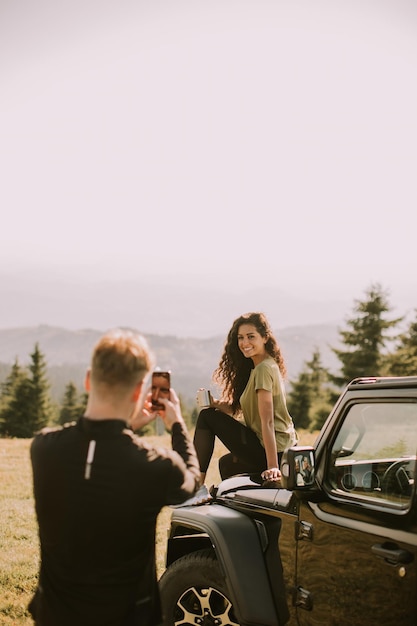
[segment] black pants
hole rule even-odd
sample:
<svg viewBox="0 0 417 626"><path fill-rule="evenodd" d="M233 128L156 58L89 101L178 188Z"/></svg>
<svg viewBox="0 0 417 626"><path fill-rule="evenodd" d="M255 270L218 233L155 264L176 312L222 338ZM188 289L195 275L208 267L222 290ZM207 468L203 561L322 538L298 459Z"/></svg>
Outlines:
<svg viewBox="0 0 417 626"><path fill-rule="evenodd" d="M265 450L254 431L232 417L214 408L208 408L201 411L197 420L194 438L194 443L199 461L201 472L206 472L212 457L216 435L231 452L219 459L219 470L222 479L241 473L250 473L261 472L267 468L267 463Z"/></svg>

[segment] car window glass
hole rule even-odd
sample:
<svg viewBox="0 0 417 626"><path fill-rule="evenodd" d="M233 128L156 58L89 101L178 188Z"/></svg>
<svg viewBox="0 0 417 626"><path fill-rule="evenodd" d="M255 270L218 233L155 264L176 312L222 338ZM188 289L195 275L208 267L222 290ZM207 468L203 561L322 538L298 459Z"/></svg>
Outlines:
<svg viewBox="0 0 417 626"><path fill-rule="evenodd" d="M357 403L350 408L332 447L328 477L332 488L351 497L381 502L397 508L407 508L413 491L415 474L417 441L417 402L393 402Z"/></svg>

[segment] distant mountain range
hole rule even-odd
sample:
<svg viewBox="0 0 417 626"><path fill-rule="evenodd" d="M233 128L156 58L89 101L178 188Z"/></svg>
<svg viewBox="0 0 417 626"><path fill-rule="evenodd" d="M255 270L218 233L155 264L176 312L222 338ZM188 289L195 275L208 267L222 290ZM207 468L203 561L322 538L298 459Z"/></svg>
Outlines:
<svg viewBox="0 0 417 626"><path fill-rule="evenodd" d="M72 330L46 325L33 327L0 329L0 364L11 365L17 358L22 365L27 364L37 342L48 363L52 394L57 400L61 397L67 383L71 380L81 388L86 367L88 366L92 349L103 331L91 329ZM147 334L146 337L160 367L172 370L172 385L187 400L194 400L198 387L212 387L211 376L219 361L226 336L216 336L209 338L181 338L170 335ZM339 363L331 349L338 346L338 326L328 324L317 324L318 325L288 327L275 332L286 361L289 381L297 376L306 360L310 359L314 349L318 348L321 354L323 365L336 372ZM9 368L2 367L2 371L6 372Z"/></svg>
<svg viewBox="0 0 417 626"><path fill-rule="evenodd" d="M115 279L97 269L98 276L87 276L85 272L71 273L52 267L42 271L34 268L29 271L0 271L0 291L3 305L0 311L0 380L8 370L3 364L11 364L17 356L24 364L37 341L47 360L53 395L59 397L69 380L81 386L93 346L104 330L117 326L136 328L146 335L160 366L171 368L173 385L185 397L194 399L197 387L210 385L212 373L219 361L227 333L234 319L246 311L263 311L273 326L287 363L289 381L295 378L316 347L320 350L323 364L336 374L340 366L331 348L339 347L339 332L354 303L345 286L337 285L324 296L310 285L309 291L283 289L279 277L267 287L256 286L256 281L249 277L247 290L231 283L227 289L205 278L192 280L182 275L174 279L151 276L151 265L143 277ZM408 293L407 300L395 301L400 316L412 309L415 291ZM357 292L355 298L365 295Z"/></svg>

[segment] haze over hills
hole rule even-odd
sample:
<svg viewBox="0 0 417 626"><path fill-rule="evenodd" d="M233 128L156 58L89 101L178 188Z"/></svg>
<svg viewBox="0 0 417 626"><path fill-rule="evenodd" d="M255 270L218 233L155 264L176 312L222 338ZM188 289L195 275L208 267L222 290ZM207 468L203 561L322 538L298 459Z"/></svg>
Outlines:
<svg viewBox="0 0 417 626"><path fill-rule="evenodd" d="M17 359L23 365L27 364L36 342L45 356L48 365L53 395L57 400L61 397L66 384L71 380L81 389L85 371L88 365L92 348L102 332L94 329L72 330L44 325L35 327L0 329L0 363L11 365ZM194 400L197 388L212 386L211 377L221 355L225 338L222 334L208 338L182 338L170 335L161 335L147 334L146 336L155 355L157 364L172 371L173 386L186 400ZM331 348L337 345L338 333L336 325L312 325L303 327L290 327L276 332L287 363L288 373L288 380L295 378L306 360L310 359L314 349L319 347L324 365L334 370L338 365Z"/></svg>
<svg viewBox="0 0 417 626"><path fill-rule="evenodd" d="M0 274L0 291L3 305L0 311L0 364L12 364L17 357L22 364L27 362L36 342L45 355L51 376L52 391L57 398L70 380L81 386L92 348L101 333L111 327L122 326L138 329L146 335L155 354L158 365L172 370L173 384L184 397L195 398L195 391L201 386L210 387L212 373L218 363L226 336L233 320L245 311L264 311L271 322L286 359L289 381L295 378L316 347L320 350L323 364L335 373L339 365L331 348L339 347L339 330L345 327L345 320L351 315L355 299L362 299L365 293L358 293L352 300L314 296L312 292L294 295L273 284L269 287L243 290L232 284L229 290L205 283L194 284L181 275L174 283L158 278L116 280L110 277L100 279L85 277L76 279L67 273L52 270L48 272L35 271L12 275ZM393 316L406 314L412 309L413 297L409 294L408 299L392 301ZM9 370L3 367L0 377Z"/></svg>
<svg viewBox="0 0 417 626"><path fill-rule="evenodd" d="M44 324L75 330L89 328L104 330L119 325L137 328L145 333L186 337L211 337L218 334L225 336L233 320L246 311L264 311L274 327L282 328L293 326L339 323L352 304L347 298L329 297L293 292L281 288L278 282L262 288L237 288L232 281L228 289L203 281L192 281L183 277L170 281L157 277L145 279L78 278L52 271L46 272L35 271L18 274L0 274L0 292L4 303L0 315L0 328L31 327Z"/></svg>

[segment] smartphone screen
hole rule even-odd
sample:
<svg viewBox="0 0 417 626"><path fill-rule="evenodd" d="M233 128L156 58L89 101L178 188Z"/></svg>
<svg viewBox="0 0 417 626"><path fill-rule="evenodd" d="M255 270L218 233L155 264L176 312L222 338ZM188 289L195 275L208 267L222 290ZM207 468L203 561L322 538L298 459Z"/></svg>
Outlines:
<svg viewBox="0 0 417 626"><path fill-rule="evenodd" d="M169 371L160 371L158 370L153 372L152 377L152 384L151 389L152 397L151 401L152 403L152 407L156 410L164 410L165 406L158 401L159 398L170 398L170 393L171 379Z"/></svg>

